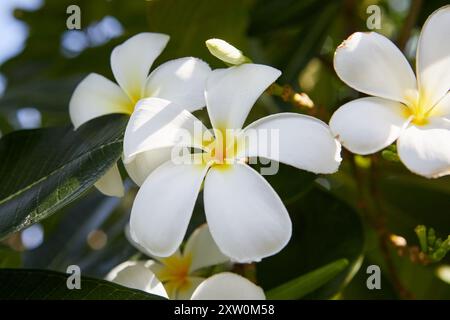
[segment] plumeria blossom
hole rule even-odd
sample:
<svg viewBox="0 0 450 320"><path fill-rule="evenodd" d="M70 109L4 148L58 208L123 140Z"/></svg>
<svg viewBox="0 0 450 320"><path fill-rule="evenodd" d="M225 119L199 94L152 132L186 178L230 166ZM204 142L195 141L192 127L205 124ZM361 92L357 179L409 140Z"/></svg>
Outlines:
<svg viewBox="0 0 450 320"><path fill-rule="evenodd" d="M113 270L111 274L115 274L118 276L111 281L127 287L144 291L156 295L174 300L265 300L266 298L263 289L242 276L229 272L221 272L201 281L190 296L186 296L180 295L175 298L171 298L166 291L164 286L158 279L156 275L147 267L139 262L129 263L118 266L117 268L122 267L117 272Z"/></svg>
<svg viewBox="0 0 450 320"><path fill-rule="evenodd" d="M335 112L330 121L330 128L343 145L352 152L364 155L378 152L397 140L398 155L408 169L417 174L431 178L450 174L450 6L445 6L432 14L424 24L418 43L416 62L417 79L408 62L401 52L390 40L376 33L354 33L335 52L334 65L338 76L350 87L372 96L354 100L342 106Z"/></svg>
<svg viewBox="0 0 450 320"><path fill-rule="evenodd" d="M182 106L187 110L192 111L205 107L205 100L203 94L206 78L210 71L209 65L198 59L190 57L182 58L169 61L159 66L149 74L150 69L153 63L165 47L169 39L168 35L156 33L141 33L132 37L120 45L114 48L111 55L111 67L117 84L98 74L91 73L78 85L73 94L70 103L70 116L75 128L94 118L108 114L115 113L131 114L134 110L136 104L141 98L150 97L160 97L174 102ZM115 164L96 184L97 188L106 195L117 196L122 196L124 192L122 181L117 166ZM126 169L133 176L133 162ZM146 157L144 152L140 157Z"/></svg>
<svg viewBox="0 0 450 320"><path fill-rule="evenodd" d="M131 237L155 256L170 256L175 252L184 237L198 194L204 184L203 200L206 217L213 238L223 253L238 262L256 261L279 252L290 239L292 225L287 211L280 198L265 179L246 163L250 158L261 157L317 173L334 173L340 164L340 144L335 140L326 124L312 117L294 113L281 113L262 118L241 130L252 106L265 89L279 77L282 72L271 67L257 64L243 64L238 66L212 71L207 80L205 92L207 109L213 128L211 132L192 114L170 101L154 98L140 100L129 122L124 136L124 162L131 161L142 152L153 152L154 157L140 164L144 169L135 181L141 185L132 208L130 223ZM195 150L203 150L188 158L195 161L175 161L171 154L177 144L178 131L191 133L192 138L186 143ZM250 139L255 132L277 131L277 153L269 152L265 139Z"/></svg>
<svg viewBox="0 0 450 320"><path fill-rule="evenodd" d="M205 282L205 278L201 277L197 272L204 268L224 263L229 262L229 258L222 254L213 240L209 231L208 226L205 224L195 230L191 235L187 241L182 252L178 249L173 255L165 258L155 257L151 260L143 261L127 261L117 266L107 275L106 279L123 285L172 299L190 299L194 291L201 283L203 287L209 288L209 284L211 280ZM149 256L152 256L146 249L129 239L133 245L143 253ZM238 284L242 281L237 280Z"/></svg>

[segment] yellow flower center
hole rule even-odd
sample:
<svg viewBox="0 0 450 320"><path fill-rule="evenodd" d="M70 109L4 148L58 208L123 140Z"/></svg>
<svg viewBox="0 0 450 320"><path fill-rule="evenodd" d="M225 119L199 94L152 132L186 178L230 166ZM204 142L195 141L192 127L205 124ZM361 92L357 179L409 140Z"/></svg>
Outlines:
<svg viewBox="0 0 450 320"><path fill-rule="evenodd" d="M408 92L406 96L407 103L407 107L405 110L405 116L409 118L412 116L412 123L419 126L428 124L428 118L432 109L427 102L424 95L420 94L416 91L412 92Z"/></svg>
<svg viewBox="0 0 450 320"><path fill-rule="evenodd" d="M180 290L189 284L189 272L192 262L192 258L190 254L183 255L179 254L176 254L169 257L160 259L160 261L163 265L161 269L156 272L156 275L158 278L164 285L170 296L175 292Z"/></svg>
<svg viewBox="0 0 450 320"><path fill-rule="evenodd" d="M238 144L236 135L233 130L215 129L214 132L214 137L213 141L204 141L204 145L207 151L203 155L203 160L204 164L209 164L212 166L223 169L227 169L233 162L237 153Z"/></svg>

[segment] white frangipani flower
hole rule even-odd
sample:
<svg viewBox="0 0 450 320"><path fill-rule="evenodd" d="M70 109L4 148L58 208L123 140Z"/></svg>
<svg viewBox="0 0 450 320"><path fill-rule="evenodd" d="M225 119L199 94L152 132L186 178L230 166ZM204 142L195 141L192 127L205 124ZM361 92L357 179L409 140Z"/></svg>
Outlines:
<svg viewBox="0 0 450 320"><path fill-rule="evenodd" d="M334 64L338 76L349 86L359 91L374 96L354 100L342 106L335 112L330 121L331 130L345 147L355 153L364 155L378 152L397 140L398 155L407 168L413 172L426 177L433 178L450 174L450 6L445 6L432 14L424 24L418 43L416 63L417 79L407 60L400 51L390 40L376 33L356 33L352 35L339 46L335 53Z"/></svg>
<svg viewBox="0 0 450 320"><path fill-rule="evenodd" d="M222 254L213 240L209 231L208 227L205 223L194 231L187 241L182 254L179 249L171 256L164 258L152 256L153 260L141 261L127 261L117 266L107 275L106 279L122 285L173 299L189 299L197 286L206 279L196 274L199 269L228 262L229 258ZM134 246L145 254L151 256L146 250L132 241L131 242Z"/></svg>
<svg viewBox="0 0 450 320"><path fill-rule="evenodd" d="M141 186L133 205L130 221L131 234L134 240L153 254L160 256L168 256L174 253L183 239L199 192L204 182L204 206L206 217L212 236L222 252L237 262L257 261L280 251L290 239L292 226L288 213L280 198L264 178L244 162L259 156L317 173L334 173L340 164L340 144L335 140L326 124L312 117L293 113L282 113L263 118L241 129L252 106L265 89L281 75L280 71L268 66L253 64L245 64L230 68L214 70L208 78L205 93L207 109L214 130L210 133L198 119L182 108L167 100L152 98L140 100L128 124L124 139L124 163L131 161L142 152L153 152L155 158L139 163L145 170L135 179ZM179 128L192 133L191 147L204 150L198 163L177 163L171 160L157 163L153 159L167 157L177 143L177 132ZM277 154L271 153L265 147L266 141L252 141L244 143L253 132L277 130L279 140L275 142L279 149ZM198 127L203 135L193 133Z"/></svg>
<svg viewBox="0 0 450 320"><path fill-rule="evenodd" d="M141 290L156 295L173 300L265 300L266 298L263 289L245 278L237 274L229 272L222 272L205 279L198 283L196 288L190 294L171 297L167 292L164 285L159 281L157 276L148 265L142 262L130 262L132 261L121 264L110 273L116 277L110 276L108 280L130 288Z"/></svg>
<svg viewBox="0 0 450 320"><path fill-rule="evenodd" d="M159 97L173 101L187 110L193 111L204 107L205 103L203 94L206 78L211 70L206 63L198 59L190 57L182 58L169 61L159 66L149 74L150 69L153 63L165 47L169 39L168 35L156 33L139 33L113 49L111 56L111 67L117 84L98 74L93 73L87 76L77 87L72 96L69 107L71 120L76 128L94 118L108 114L115 113L131 114L138 100L147 97ZM96 184L97 188L106 195L117 196L122 196L124 191L117 165L114 165ZM127 167L127 171L133 170L133 162ZM143 153L140 157L146 157Z"/></svg>

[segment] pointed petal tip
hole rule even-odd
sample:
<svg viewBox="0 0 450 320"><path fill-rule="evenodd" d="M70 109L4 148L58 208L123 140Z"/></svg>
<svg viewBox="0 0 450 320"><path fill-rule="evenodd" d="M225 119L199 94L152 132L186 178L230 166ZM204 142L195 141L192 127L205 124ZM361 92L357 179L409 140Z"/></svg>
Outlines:
<svg viewBox="0 0 450 320"><path fill-rule="evenodd" d="M116 162L94 185L101 193L108 196L121 198L125 195L125 190L121 176Z"/></svg>
<svg viewBox="0 0 450 320"><path fill-rule="evenodd" d="M376 32L355 32L336 49L333 60L333 66L339 78L350 87L356 90L370 95L407 103L406 92L417 90L417 83L415 75L409 63L403 54L393 42L384 36Z"/></svg>
<svg viewBox="0 0 450 320"><path fill-rule="evenodd" d="M153 63L165 48L169 39L168 35L157 33L140 33L133 36L114 48L111 54L110 61L112 71L116 80L120 86L127 94L131 100L138 100L142 95L146 80Z"/></svg>
<svg viewBox="0 0 450 320"><path fill-rule="evenodd" d="M212 167L206 176L204 190L204 202L206 218L211 231L212 237L222 252L233 260L241 262L257 261L277 253L283 249L289 241L292 233L292 223L286 208L279 197L267 181L257 172L246 164L237 164L225 171Z"/></svg>

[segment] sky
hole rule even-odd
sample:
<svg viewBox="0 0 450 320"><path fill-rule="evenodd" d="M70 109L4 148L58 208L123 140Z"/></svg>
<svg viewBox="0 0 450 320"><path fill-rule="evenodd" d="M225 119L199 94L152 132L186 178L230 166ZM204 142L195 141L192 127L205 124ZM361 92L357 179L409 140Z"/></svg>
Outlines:
<svg viewBox="0 0 450 320"><path fill-rule="evenodd" d="M27 34L27 26L23 23L15 19L13 15L14 9L18 8L22 8L27 10L31 10L39 8L43 2L42 0L1 0L0 3L0 65L5 61L18 53L22 50Z"/></svg>

